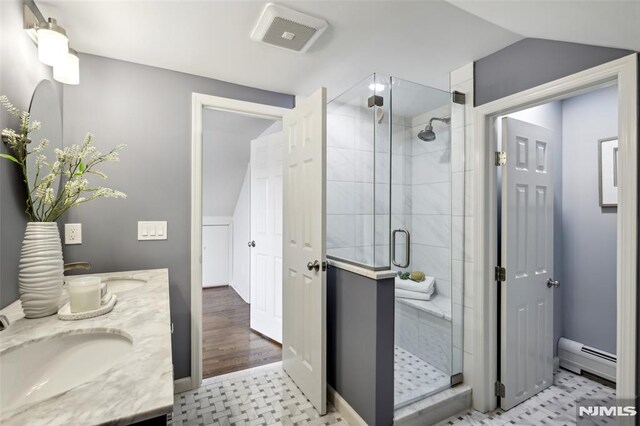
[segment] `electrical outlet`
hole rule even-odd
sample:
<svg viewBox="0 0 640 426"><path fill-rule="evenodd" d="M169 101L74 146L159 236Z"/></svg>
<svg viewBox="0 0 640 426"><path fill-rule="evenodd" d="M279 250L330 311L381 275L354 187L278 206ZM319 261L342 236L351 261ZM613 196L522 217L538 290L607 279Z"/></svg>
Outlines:
<svg viewBox="0 0 640 426"><path fill-rule="evenodd" d="M82 228L80 223L69 223L65 225L65 244L68 245L78 244L82 244Z"/></svg>

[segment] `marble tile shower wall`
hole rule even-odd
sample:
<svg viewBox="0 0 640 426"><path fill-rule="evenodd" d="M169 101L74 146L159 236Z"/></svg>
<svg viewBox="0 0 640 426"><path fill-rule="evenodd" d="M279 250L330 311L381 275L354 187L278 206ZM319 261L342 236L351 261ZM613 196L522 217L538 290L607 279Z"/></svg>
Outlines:
<svg viewBox="0 0 640 426"><path fill-rule="evenodd" d="M384 175L380 179L384 179L383 188L391 192L390 203L390 210L384 213L390 213L390 221L383 216L377 226L377 231L388 235L387 240L376 240L378 254L389 257L391 231L395 229L405 229L411 233L413 227L411 214L412 206L412 193L411 189L412 171L412 153L410 120L404 117L394 116L392 120L391 135L391 153L386 153L383 157L390 166L392 171L383 170ZM405 248L404 237L399 235L396 243L397 259L400 263L405 261ZM383 129L388 132L388 128Z"/></svg>
<svg viewBox="0 0 640 426"><path fill-rule="evenodd" d="M451 298L451 161L451 136L448 125L436 122L433 126L437 136L435 142L425 142L418 139L417 134L433 116L441 117L450 115L449 104L416 117L393 117L390 133L388 114L379 122L374 122L373 110L346 105L328 112L327 169L327 253L332 256L376 267L388 266L390 257L390 237L392 229L406 229L412 234L411 263L407 270L421 270L437 278L438 294ZM405 252L404 237L399 234L396 248L398 260L403 261Z"/></svg>
<svg viewBox="0 0 640 426"><path fill-rule="evenodd" d="M346 104L337 109L328 111L327 118L327 253L332 256L372 266L374 265L374 217L376 209L374 205L375 182L374 175L376 156L374 149L374 128L372 111Z"/></svg>
<svg viewBox="0 0 640 426"><path fill-rule="evenodd" d="M411 138L411 154L412 170L410 187L412 204L411 212L412 228L412 237L411 246L412 260L410 269L422 271L436 278L437 295L451 298L451 135L449 125L434 121L435 141L427 142L418 139L417 134L428 122L431 117L450 117L450 108L448 104L412 119L410 132Z"/></svg>

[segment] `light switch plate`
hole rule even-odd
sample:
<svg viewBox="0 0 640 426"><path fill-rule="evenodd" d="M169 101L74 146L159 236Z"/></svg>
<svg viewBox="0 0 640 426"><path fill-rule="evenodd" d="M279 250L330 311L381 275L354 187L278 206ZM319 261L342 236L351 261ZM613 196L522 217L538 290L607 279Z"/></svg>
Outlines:
<svg viewBox="0 0 640 426"><path fill-rule="evenodd" d="M142 241L151 240L167 240L167 221L138 221L138 240Z"/></svg>
<svg viewBox="0 0 640 426"><path fill-rule="evenodd" d="M80 223L66 223L65 226L65 245L82 244L82 227Z"/></svg>

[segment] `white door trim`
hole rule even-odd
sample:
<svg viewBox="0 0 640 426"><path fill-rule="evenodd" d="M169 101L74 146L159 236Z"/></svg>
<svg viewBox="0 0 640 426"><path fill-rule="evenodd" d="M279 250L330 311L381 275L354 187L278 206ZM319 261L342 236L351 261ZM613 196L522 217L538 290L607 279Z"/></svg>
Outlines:
<svg viewBox="0 0 640 426"><path fill-rule="evenodd" d="M202 109L206 108L263 118L281 120L285 114L291 111L290 109L197 93L192 93L191 167L191 224L190 229L191 249L190 256L191 290L191 389L197 389L202 384L202 272L201 267L202 243Z"/></svg>
<svg viewBox="0 0 640 426"><path fill-rule="evenodd" d="M494 383L497 376L497 295L494 277L494 267L497 263L497 250L496 171L494 164L494 155L496 144L491 125L499 115L503 115L530 107L576 95L600 86L614 83L618 84L620 172L622 185L619 189L617 240L617 385L616 390L618 398L631 399L635 397L636 385L636 328L637 240L638 114L638 62L636 53L628 56L474 108L474 118L476 148L473 160L476 177L472 189L476 195L475 200L474 251L478 256L474 269L474 281L477 286L474 298L474 315L473 322L477 325L472 336L474 360L472 384L474 408L484 412L495 409Z"/></svg>

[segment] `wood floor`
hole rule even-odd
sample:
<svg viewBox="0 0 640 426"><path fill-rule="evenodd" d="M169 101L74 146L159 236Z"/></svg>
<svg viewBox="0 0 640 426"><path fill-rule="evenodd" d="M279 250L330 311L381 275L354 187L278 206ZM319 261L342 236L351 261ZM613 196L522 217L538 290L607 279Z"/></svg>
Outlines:
<svg viewBox="0 0 640 426"><path fill-rule="evenodd" d="M265 338L250 330L250 307L230 286L203 288L203 378L207 378L266 364L281 361L281 345Z"/></svg>

